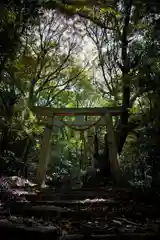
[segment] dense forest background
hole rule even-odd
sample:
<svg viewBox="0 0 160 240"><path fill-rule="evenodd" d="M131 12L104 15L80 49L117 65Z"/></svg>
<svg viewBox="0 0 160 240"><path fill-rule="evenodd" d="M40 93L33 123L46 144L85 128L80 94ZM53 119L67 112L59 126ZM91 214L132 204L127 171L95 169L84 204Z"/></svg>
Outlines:
<svg viewBox="0 0 160 240"><path fill-rule="evenodd" d="M160 14L160 7L158 1L153 3L144 0L138 1L134 0L114 1L71 1L67 0L47 1L26 0L22 1L1 1L0 6L0 117L0 149L1 175L21 175L34 179L38 160L41 141L44 126L40 125L32 110L32 106L69 107L95 107L122 106L123 111L120 117L114 119L114 125L121 169L126 179L147 186L155 186L159 184L160 178L160 123L159 119L160 115L160 56ZM94 150L95 137L98 137L99 147L99 154L96 159L104 167L106 163L104 157L106 147L105 140L105 128L96 129L92 128L84 133L67 127L62 129L54 128L52 139L52 147L47 176L55 176L66 173L71 175L74 183L79 182L81 176L85 170L92 166L92 161Z"/></svg>

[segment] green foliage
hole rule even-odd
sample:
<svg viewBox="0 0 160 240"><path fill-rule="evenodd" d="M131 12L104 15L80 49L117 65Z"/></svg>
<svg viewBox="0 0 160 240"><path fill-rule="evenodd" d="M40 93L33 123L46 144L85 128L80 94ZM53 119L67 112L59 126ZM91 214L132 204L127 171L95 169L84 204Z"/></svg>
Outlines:
<svg viewBox="0 0 160 240"><path fill-rule="evenodd" d="M108 6L99 1L95 5L90 1L77 1L71 4L65 5L60 1L46 1L42 4L47 8L52 8L53 11L41 11L41 16L39 16L37 1L9 1L0 5L2 14L0 18L0 77L1 137L0 141L1 159L6 173L15 174L21 163L23 165L26 159L30 167L37 164L38 156L43 128L31 111L31 106L36 105L58 107L86 107L122 105L129 108L129 115L122 114L121 120L114 118L115 127L122 137L115 136L123 141L124 147L121 156L121 161L124 172L131 170L131 176L127 178L145 180L147 170L154 181L160 172L159 159L159 122L160 110L158 105L159 101L160 86L159 81L160 75L159 46L159 26L157 16L146 7L149 3L145 2L144 7L140 2L130 7L130 12L128 16L126 3L121 3L121 8L117 5ZM90 164L85 154L83 142L79 135L71 129L66 128L53 135L51 160L49 164L48 174L55 172L59 174L69 171L73 178L80 179L81 169ZM95 58L94 53L89 55L91 62L89 67L82 58L81 60L79 46L84 33L91 39L97 51ZM26 143L30 140L30 151ZM91 68L97 72L91 75ZM15 149L13 154L7 150ZM103 137L104 131L99 136ZM17 146L13 149L14 142ZM94 133L92 128L90 134ZM118 147L121 143L117 141ZM126 136L122 136L125 131Z"/></svg>
<svg viewBox="0 0 160 240"><path fill-rule="evenodd" d="M17 158L13 152L9 151L5 151L3 155L0 159L1 163L1 168L0 172L4 174L5 175L13 176L17 175L20 170L22 169L23 165L23 163Z"/></svg>
<svg viewBox="0 0 160 240"><path fill-rule="evenodd" d="M20 38L23 32L31 18L33 19L33 18L37 16L38 2L39 1L33 1L29 0L29 1L22 2L24 1L15 1L17 2L11 1L7 1L0 3L1 12L0 25L0 34L1 38L0 43L0 48L1 56L0 60L1 72L2 70L2 66L10 59L15 57L14 54L16 54L17 48L18 47L20 42Z"/></svg>

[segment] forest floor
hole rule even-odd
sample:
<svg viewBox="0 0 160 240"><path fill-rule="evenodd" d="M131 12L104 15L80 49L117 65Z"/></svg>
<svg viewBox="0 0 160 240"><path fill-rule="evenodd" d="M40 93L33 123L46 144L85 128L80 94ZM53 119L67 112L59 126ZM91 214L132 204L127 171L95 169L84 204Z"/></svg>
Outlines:
<svg viewBox="0 0 160 240"><path fill-rule="evenodd" d="M86 239L88 238L93 239L144 239L160 239L160 212L159 199L152 194L152 196L147 193L121 188L107 186L104 188L86 188L76 189L66 194L62 193L58 193L50 189L39 192L32 191L27 188L18 187L7 190L1 191L0 227L1 234L4 234L6 239L22 239L24 236L28 238L51 239L71 240ZM10 193L19 197L7 199Z"/></svg>

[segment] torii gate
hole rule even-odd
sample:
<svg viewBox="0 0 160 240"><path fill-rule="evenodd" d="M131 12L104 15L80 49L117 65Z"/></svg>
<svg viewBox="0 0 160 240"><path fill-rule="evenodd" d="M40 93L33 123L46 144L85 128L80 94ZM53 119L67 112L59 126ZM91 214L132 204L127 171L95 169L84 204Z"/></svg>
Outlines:
<svg viewBox="0 0 160 240"><path fill-rule="evenodd" d="M117 149L114 130L113 125L112 116L116 116L121 114L122 108L120 107L113 107L91 108L63 108L41 107L33 107L32 110L36 115L39 120L42 120L46 127L44 131L40 152L39 161L37 169L37 183L41 186L44 181L49 160L51 141L52 128L47 126L48 125L53 127L54 126L62 127L71 125L74 126L93 126L94 122L92 121L85 121L83 116L99 116L102 118L94 125L102 126L106 126L108 134L107 133L108 139L109 155L109 159L111 166L113 178L117 181L116 182L120 180L120 168L118 159L117 155ZM56 116L71 116L71 117L75 116L75 121L69 121L63 122L65 121L56 120Z"/></svg>

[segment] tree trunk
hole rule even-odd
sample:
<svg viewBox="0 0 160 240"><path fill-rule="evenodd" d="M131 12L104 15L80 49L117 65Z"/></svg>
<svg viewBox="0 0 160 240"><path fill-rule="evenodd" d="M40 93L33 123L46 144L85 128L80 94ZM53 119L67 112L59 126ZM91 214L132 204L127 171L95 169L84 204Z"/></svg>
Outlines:
<svg viewBox="0 0 160 240"><path fill-rule="evenodd" d="M26 141L25 150L24 148L23 154L21 158L22 162L24 163L22 168L21 171L21 175L25 177L26 178L28 178L28 174L27 161L29 152L31 147L32 141L30 137L28 137Z"/></svg>
<svg viewBox="0 0 160 240"><path fill-rule="evenodd" d="M122 75L123 86L122 90L123 94L122 103L122 111L120 123L120 132L118 144L118 153L120 154L122 150L126 140L128 133L128 121L129 115L128 111L130 106L130 77L129 75L130 67L127 50L128 48L128 33L130 20L130 16L132 4L132 0L129 0L126 4L125 10L125 14L124 25L121 40L122 38L122 42L121 53L123 66L121 68L123 76Z"/></svg>

